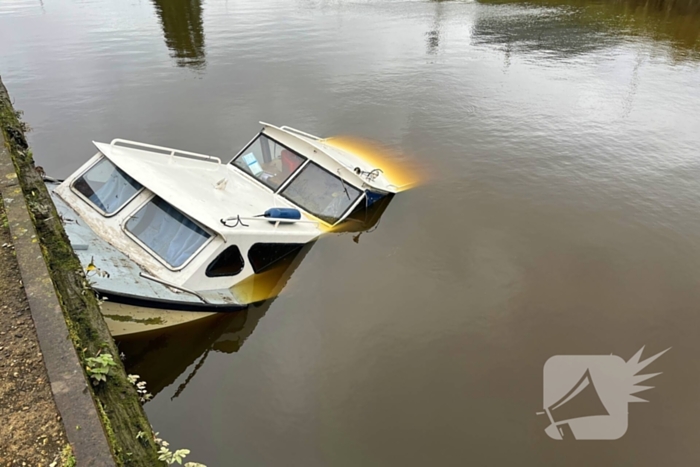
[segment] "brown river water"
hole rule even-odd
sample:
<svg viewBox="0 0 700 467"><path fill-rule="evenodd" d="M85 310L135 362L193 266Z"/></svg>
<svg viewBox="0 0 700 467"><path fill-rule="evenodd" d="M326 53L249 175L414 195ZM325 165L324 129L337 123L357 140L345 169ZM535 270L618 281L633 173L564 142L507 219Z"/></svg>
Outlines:
<svg viewBox="0 0 700 467"><path fill-rule="evenodd" d="M700 463L700 55L700 7L698 2L550 0L521 1L145 0L1 0L0 5L0 74L32 129L30 140L37 161L50 175L67 176L95 152L90 142L122 137L230 158L259 128L258 120L290 125L321 136L350 135L382 142L415 163L425 183L394 198L373 232L326 235L308 250L278 297L244 312L220 316L179 330L120 340L130 372L141 374L156 397L144 406L155 429L176 448L190 448L190 459L212 466L691 466ZM650 402L628 404L627 432L618 440L554 441L544 432L547 425L544 365L554 355L616 355L627 361L645 345L644 357L672 348L645 370L661 374L644 384L655 387L637 395Z"/></svg>

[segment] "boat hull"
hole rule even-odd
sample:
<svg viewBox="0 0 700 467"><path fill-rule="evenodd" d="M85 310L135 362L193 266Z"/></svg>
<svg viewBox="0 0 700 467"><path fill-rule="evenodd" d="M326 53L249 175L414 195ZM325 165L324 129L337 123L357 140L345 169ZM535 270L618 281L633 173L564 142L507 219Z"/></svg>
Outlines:
<svg viewBox="0 0 700 467"><path fill-rule="evenodd" d="M92 287L102 299L113 302L133 306L157 309L196 312L224 312L239 311L247 308L248 304L228 303L213 303L176 301L151 297L140 296L108 290L97 287Z"/></svg>

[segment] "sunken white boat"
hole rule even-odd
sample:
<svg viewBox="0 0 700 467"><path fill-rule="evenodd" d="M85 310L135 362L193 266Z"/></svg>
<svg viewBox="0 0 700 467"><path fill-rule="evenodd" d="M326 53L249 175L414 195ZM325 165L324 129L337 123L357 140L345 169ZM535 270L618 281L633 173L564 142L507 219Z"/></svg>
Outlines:
<svg viewBox="0 0 700 467"><path fill-rule="evenodd" d="M108 144L95 142L98 152L76 172L59 184L47 183L73 248L80 259L95 290L112 302L172 310L197 311L223 311L240 309L260 299L239 286L250 281L358 212L397 192L398 187L390 183L380 168L373 166L357 155L326 143L323 139L288 127L278 127L262 123L263 128L230 162L224 163L217 157L119 139Z"/></svg>

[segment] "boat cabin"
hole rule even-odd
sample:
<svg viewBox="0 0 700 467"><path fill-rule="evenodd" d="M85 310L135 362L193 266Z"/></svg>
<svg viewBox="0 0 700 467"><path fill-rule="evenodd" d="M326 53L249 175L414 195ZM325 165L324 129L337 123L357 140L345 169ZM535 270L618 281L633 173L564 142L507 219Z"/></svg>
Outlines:
<svg viewBox="0 0 700 467"><path fill-rule="evenodd" d="M263 129L227 164L217 157L119 139L108 144L94 143L99 152L59 186L49 186L74 248L99 292L116 300L155 301L168 308L183 302L187 309L243 306L250 302L234 289L242 281L263 272L285 256L294 253L355 211L366 207L397 189L387 181L380 169L373 167L356 155L330 146L318 137L287 127L280 128L263 123Z"/></svg>

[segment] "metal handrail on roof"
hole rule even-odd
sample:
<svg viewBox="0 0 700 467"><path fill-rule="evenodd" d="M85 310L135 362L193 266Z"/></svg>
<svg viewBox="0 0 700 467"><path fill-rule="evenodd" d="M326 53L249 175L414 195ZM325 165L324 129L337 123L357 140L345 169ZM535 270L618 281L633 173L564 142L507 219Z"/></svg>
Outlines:
<svg viewBox="0 0 700 467"><path fill-rule="evenodd" d="M317 141L319 141L322 139L319 137L300 130L287 126L283 126L279 129L289 132L297 133L298 134Z"/></svg>
<svg viewBox="0 0 700 467"><path fill-rule="evenodd" d="M201 159L208 161L215 162L219 165L221 165L221 159L217 157L166 147L153 145L134 141L117 138L112 140L110 144L112 146L133 147L131 148L143 150L154 149L160 151L169 152L169 155L162 152L149 151L157 154L168 155L172 157L177 156L183 157L184 156L188 156Z"/></svg>

